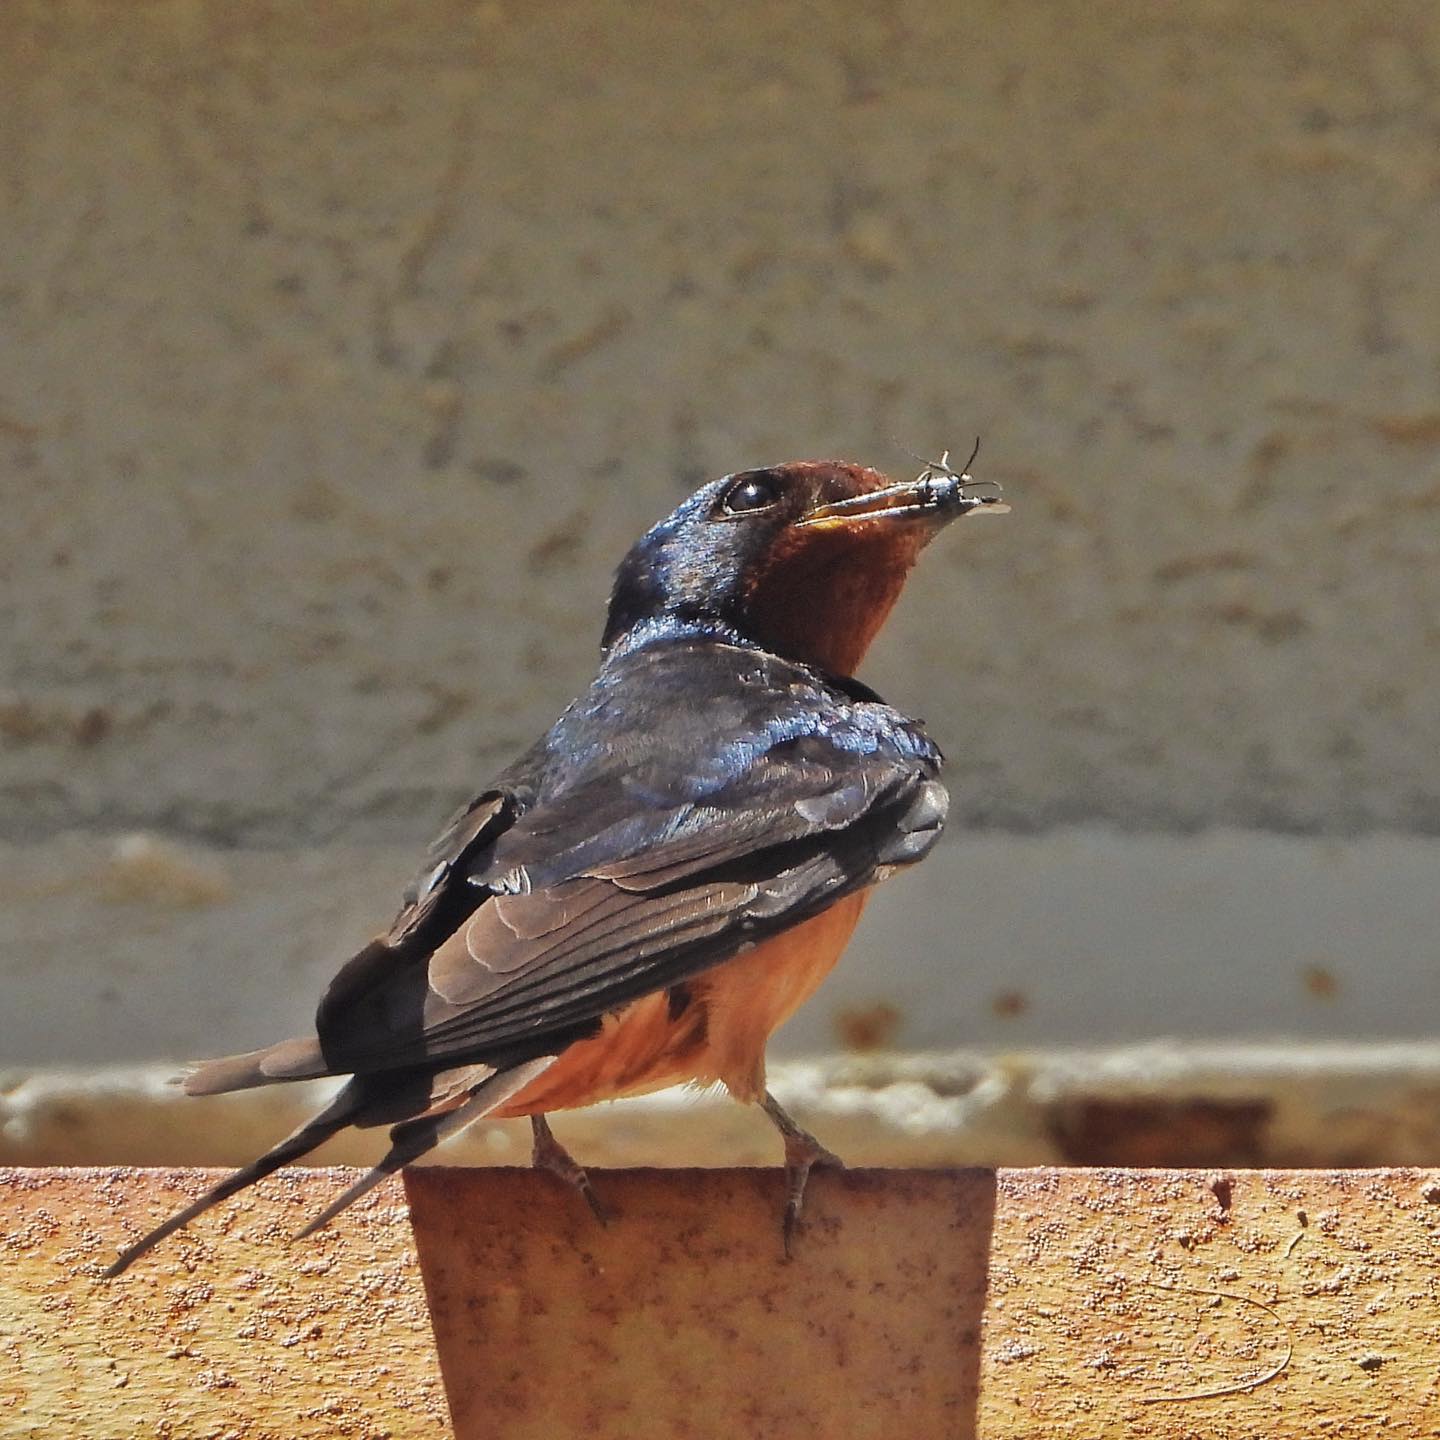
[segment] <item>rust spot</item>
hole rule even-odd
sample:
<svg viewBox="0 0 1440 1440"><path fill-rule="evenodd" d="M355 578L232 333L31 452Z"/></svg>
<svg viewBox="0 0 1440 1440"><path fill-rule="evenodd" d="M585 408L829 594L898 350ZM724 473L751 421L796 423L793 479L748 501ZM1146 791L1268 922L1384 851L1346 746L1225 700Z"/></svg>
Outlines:
<svg viewBox="0 0 1440 1440"><path fill-rule="evenodd" d="M334 521L341 513L343 506L342 496L333 485L323 480L310 480L291 502L291 513L301 521L318 524Z"/></svg>
<svg viewBox="0 0 1440 1440"><path fill-rule="evenodd" d="M16 743L28 743L45 736L47 732L46 719L36 707L25 699L0 703L0 737Z"/></svg>
<svg viewBox="0 0 1440 1440"><path fill-rule="evenodd" d="M1080 1165L1250 1167L1261 1163L1266 1151L1266 1134L1273 1108L1269 1101L1244 1101L1091 1098L1064 1101L1051 1108L1046 1125L1066 1163Z"/></svg>
<svg viewBox="0 0 1440 1440"><path fill-rule="evenodd" d="M1270 432L1259 440L1252 448L1249 462L1254 470L1268 472L1289 455L1292 449L1291 441L1283 434L1276 432Z"/></svg>
<svg viewBox="0 0 1440 1440"><path fill-rule="evenodd" d="M437 733L445 728L452 720L465 711L471 702L471 697L467 692L449 688L437 683L429 683L423 687L431 702L430 707L415 723L416 734L427 735Z"/></svg>
<svg viewBox="0 0 1440 1440"><path fill-rule="evenodd" d="M111 713L102 707L91 707L77 714L65 706L37 704L27 699L0 700L0 738L18 744L72 741L84 748L97 743L110 733L113 723Z"/></svg>
<svg viewBox="0 0 1440 1440"><path fill-rule="evenodd" d="M1003 990L996 993L991 1000L991 1010L996 1017L1002 1019L1014 1019L1026 1013L1030 1007L1029 997L1021 990Z"/></svg>
<svg viewBox="0 0 1440 1440"><path fill-rule="evenodd" d="M539 367L540 378L549 381L556 379L573 366L614 341L630 326L633 316L627 308L618 304L611 304L589 325L575 332L549 349Z"/></svg>
<svg viewBox="0 0 1440 1440"><path fill-rule="evenodd" d="M1330 970L1320 965L1308 965L1302 972L1302 980L1306 990L1312 997L1324 1000L1333 999L1339 991L1339 982Z"/></svg>
<svg viewBox="0 0 1440 1440"><path fill-rule="evenodd" d="M1250 452L1248 468L1249 479L1237 498L1236 509L1241 512L1252 511L1267 501L1273 492L1275 473L1288 458L1293 448L1292 443L1285 434L1272 431L1257 442Z"/></svg>
<svg viewBox="0 0 1440 1440"><path fill-rule="evenodd" d="M8 415L0 414L0 434L27 442L31 442L39 438L43 430L38 426L23 422Z"/></svg>
<svg viewBox="0 0 1440 1440"><path fill-rule="evenodd" d="M1386 440L1403 445L1422 447L1440 446L1440 411L1431 411L1415 414L1396 414L1376 417L1371 422L1372 428Z"/></svg>
<svg viewBox="0 0 1440 1440"><path fill-rule="evenodd" d="M527 478L527 471L522 465L502 457L487 457L469 463L469 470L475 477L483 482L504 486L517 484Z"/></svg>
<svg viewBox="0 0 1440 1440"><path fill-rule="evenodd" d="M112 730L112 717L106 709L97 706L87 710L75 721L74 734L75 742L82 747L90 747L102 741Z"/></svg>
<svg viewBox="0 0 1440 1440"><path fill-rule="evenodd" d="M834 1018L834 1027L839 1043L848 1050L862 1052L881 1050L892 1046L903 1019L898 1009L884 1001L867 1006L848 1007L837 1012Z"/></svg>
<svg viewBox="0 0 1440 1440"><path fill-rule="evenodd" d="M1208 607L1204 613L1210 618L1224 625L1251 628L1265 643L1278 644L1294 639L1309 629L1309 623L1301 613L1295 610L1266 612L1244 601L1235 601Z"/></svg>
<svg viewBox="0 0 1440 1440"><path fill-rule="evenodd" d="M530 549L526 558L527 569L533 574L543 574L573 563L583 548L583 538L588 521L584 516L574 515L542 537Z"/></svg>
<svg viewBox="0 0 1440 1440"><path fill-rule="evenodd" d="M1258 562L1253 554L1238 550L1225 550L1176 557L1155 567L1152 573L1155 580L1163 584L1170 584L1207 574L1230 571L1241 571L1256 568Z"/></svg>
<svg viewBox="0 0 1440 1440"><path fill-rule="evenodd" d="M1220 1211L1228 1213L1231 1208L1233 1197L1233 1183L1228 1177L1216 1176L1210 1183L1210 1188L1215 1197Z"/></svg>

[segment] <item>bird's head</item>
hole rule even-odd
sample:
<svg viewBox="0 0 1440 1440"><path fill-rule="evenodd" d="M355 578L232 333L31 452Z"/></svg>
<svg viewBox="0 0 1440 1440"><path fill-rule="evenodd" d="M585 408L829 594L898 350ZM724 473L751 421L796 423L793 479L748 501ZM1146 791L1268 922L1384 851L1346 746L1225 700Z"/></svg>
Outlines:
<svg viewBox="0 0 1440 1440"><path fill-rule="evenodd" d="M839 675L851 675L894 603L921 549L946 524L963 515L1004 512L1008 508L995 497L967 493L981 483L940 461L911 481L897 482L872 469L835 462L798 462L739 472L706 484L636 543L618 569L603 644L605 649L687 627L748 640L776 653Z"/></svg>

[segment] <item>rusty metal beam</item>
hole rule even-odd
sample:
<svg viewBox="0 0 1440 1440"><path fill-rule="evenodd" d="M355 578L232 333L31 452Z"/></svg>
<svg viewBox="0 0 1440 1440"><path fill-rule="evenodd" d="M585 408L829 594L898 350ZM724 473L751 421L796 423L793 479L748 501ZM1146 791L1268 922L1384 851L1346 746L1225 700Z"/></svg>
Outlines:
<svg viewBox="0 0 1440 1440"><path fill-rule="evenodd" d="M210 1171L0 1171L0 1434L61 1440L100 1435L312 1436L607 1437L975 1436L1292 1437L1370 1432L1401 1438L1440 1433L1440 1171L1238 1172L1064 1170L819 1172L812 1182L811 1223L791 1263L779 1257L777 1174L761 1170L601 1172L595 1179L620 1216L600 1230L576 1197L530 1171L429 1169L408 1176L409 1216L398 1185L387 1186L315 1240L292 1248L285 1237L352 1172L290 1171L207 1219L112 1284L95 1277L119 1244L201 1187Z"/></svg>

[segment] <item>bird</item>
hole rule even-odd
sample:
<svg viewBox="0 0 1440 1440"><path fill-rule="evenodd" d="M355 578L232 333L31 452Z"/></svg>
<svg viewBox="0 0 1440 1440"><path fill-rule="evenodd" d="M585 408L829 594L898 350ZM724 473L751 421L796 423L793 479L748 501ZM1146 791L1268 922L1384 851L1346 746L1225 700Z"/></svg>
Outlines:
<svg viewBox="0 0 1440 1440"><path fill-rule="evenodd" d="M341 966L319 1000L312 1032L259 1050L196 1064L180 1081L198 1097L325 1076L349 1076L321 1113L131 1245L103 1273L112 1278L195 1217L349 1127L390 1126L388 1153L299 1233L309 1235L382 1180L478 1118L530 1117L534 1164L574 1186L603 1220L607 1213L586 1174L550 1130L549 1114L679 1084L720 1085L738 1102L758 1105L780 1133L785 1156L784 1253L790 1255L812 1166L842 1162L792 1119L766 1088L767 1039L817 989L847 944L874 885L929 853L948 815L942 753L920 723L895 710L853 675L925 545L952 520L1007 510L994 483L951 468L947 453L908 482L847 461L797 461L735 472L704 484L630 548L615 574L595 677L545 734L462 808L433 844L389 927Z"/></svg>

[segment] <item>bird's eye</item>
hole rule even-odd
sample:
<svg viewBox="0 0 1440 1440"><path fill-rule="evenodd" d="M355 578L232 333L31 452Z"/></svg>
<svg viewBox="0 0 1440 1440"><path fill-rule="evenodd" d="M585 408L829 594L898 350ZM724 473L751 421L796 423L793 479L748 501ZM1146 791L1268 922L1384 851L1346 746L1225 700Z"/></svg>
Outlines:
<svg viewBox="0 0 1440 1440"><path fill-rule="evenodd" d="M739 479L723 494L720 510L727 515L739 515L766 509L776 504L780 498L778 486L774 480L763 475L753 474Z"/></svg>

